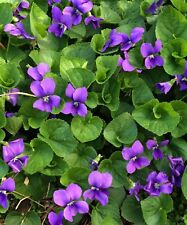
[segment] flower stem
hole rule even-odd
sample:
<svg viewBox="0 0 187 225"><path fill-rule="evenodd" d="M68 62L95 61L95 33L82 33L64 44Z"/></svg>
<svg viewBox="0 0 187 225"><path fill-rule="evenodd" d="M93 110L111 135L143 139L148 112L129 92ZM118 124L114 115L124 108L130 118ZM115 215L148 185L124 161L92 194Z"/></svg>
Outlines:
<svg viewBox="0 0 187 225"><path fill-rule="evenodd" d="M12 95L22 95L31 97L35 97L36 99L36 96L32 94L21 92L14 92L10 93L5 93L0 95L0 97Z"/></svg>

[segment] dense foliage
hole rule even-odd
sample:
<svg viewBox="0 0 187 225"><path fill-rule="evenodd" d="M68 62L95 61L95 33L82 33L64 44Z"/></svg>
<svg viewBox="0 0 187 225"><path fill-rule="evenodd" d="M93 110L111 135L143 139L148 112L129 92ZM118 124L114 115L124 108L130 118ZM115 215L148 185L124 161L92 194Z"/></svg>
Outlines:
<svg viewBox="0 0 187 225"><path fill-rule="evenodd" d="M187 224L187 171L184 164L187 159L187 94L187 28L187 2L182 0L81 0L0 0L0 142L1 146L0 167L0 223L8 225L42 225L46 224L57 225L67 224L88 225L121 225L125 224L144 225L183 225Z"/></svg>

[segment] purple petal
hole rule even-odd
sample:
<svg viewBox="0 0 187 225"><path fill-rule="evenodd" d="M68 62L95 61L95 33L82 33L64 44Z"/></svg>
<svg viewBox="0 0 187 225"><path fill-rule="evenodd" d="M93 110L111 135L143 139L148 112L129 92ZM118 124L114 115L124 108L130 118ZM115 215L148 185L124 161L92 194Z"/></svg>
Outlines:
<svg viewBox="0 0 187 225"><path fill-rule="evenodd" d="M164 64L164 59L160 56L156 56L154 57L155 61L155 64L158 66L163 66Z"/></svg>
<svg viewBox="0 0 187 225"><path fill-rule="evenodd" d="M65 29L65 27L60 25L59 23L54 23L50 25L48 29L48 32L53 33L54 33L56 37L62 37L64 33Z"/></svg>
<svg viewBox="0 0 187 225"><path fill-rule="evenodd" d="M143 153L144 149L144 147L143 146L139 140L136 140L133 144L131 148L134 153L135 151L137 156L138 155L142 153Z"/></svg>
<svg viewBox="0 0 187 225"><path fill-rule="evenodd" d="M41 83L40 82L42 88L43 88L45 95L50 95L54 94L54 93L56 86L55 81L51 78L46 78L42 80Z"/></svg>
<svg viewBox="0 0 187 225"><path fill-rule="evenodd" d="M13 159L17 156L21 154L22 152L23 154L24 148L24 143L22 138L18 139L17 139L13 141L9 142L7 146L3 146L3 158L5 162L7 162Z"/></svg>
<svg viewBox="0 0 187 225"><path fill-rule="evenodd" d="M103 182L102 181L102 173L101 173L98 171L94 171L92 172L91 172L88 178L88 181L89 185L95 187L100 188L101 187Z"/></svg>
<svg viewBox="0 0 187 225"><path fill-rule="evenodd" d="M73 96L73 100L77 102L82 102L83 103L87 100L88 94L87 88L83 87L82 88L78 88L74 91Z"/></svg>
<svg viewBox="0 0 187 225"><path fill-rule="evenodd" d="M52 108L56 108L59 107L61 99L60 97L56 95L53 95L49 97L49 104L50 104Z"/></svg>
<svg viewBox="0 0 187 225"><path fill-rule="evenodd" d="M146 180L148 182L156 179L157 175L158 174L154 171L155 172L151 172L148 176Z"/></svg>
<svg viewBox="0 0 187 225"><path fill-rule="evenodd" d="M160 187L160 191L165 194L171 194L173 190L173 185L170 183L166 183L168 184L164 184Z"/></svg>
<svg viewBox="0 0 187 225"><path fill-rule="evenodd" d="M73 86L71 86L73 85L69 83L66 88L65 95L66 93L66 96L72 99L73 99L73 94L75 90Z"/></svg>
<svg viewBox="0 0 187 225"><path fill-rule="evenodd" d="M135 162L132 160L130 160L127 165L126 168L128 173L131 174L135 172L136 168Z"/></svg>
<svg viewBox="0 0 187 225"><path fill-rule="evenodd" d="M155 42L154 53L159 53L162 48L162 44L161 40L158 40Z"/></svg>
<svg viewBox="0 0 187 225"><path fill-rule="evenodd" d="M67 206L64 210L64 218L70 222L73 222L73 218L78 212L77 211L77 207L74 206L74 203L73 205Z"/></svg>
<svg viewBox="0 0 187 225"><path fill-rule="evenodd" d="M126 60L123 60L122 65L123 70L126 71L131 72L135 70L135 68L130 64L128 59L124 59Z"/></svg>
<svg viewBox="0 0 187 225"><path fill-rule="evenodd" d="M132 43L134 44L138 42L142 39L142 36L145 30L143 30L145 29L141 27L137 27L135 28L131 31L130 38Z"/></svg>
<svg viewBox="0 0 187 225"><path fill-rule="evenodd" d="M79 105L77 109L77 114L82 117L85 117L87 114L87 108L85 104L81 103L79 103Z"/></svg>
<svg viewBox="0 0 187 225"><path fill-rule="evenodd" d="M156 63L155 58L153 58L147 57L145 60L145 66L147 69L151 69L156 67Z"/></svg>
<svg viewBox="0 0 187 225"><path fill-rule="evenodd" d="M147 149L151 150L152 149L157 146L157 141L156 141L152 139L151 139L147 141L146 144Z"/></svg>
<svg viewBox="0 0 187 225"><path fill-rule="evenodd" d="M40 63L40 65L39 63L37 67L39 74L41 74L43 77L46 73L50 72L50 69L48 64L44 63Z"/></svg>
<svg viewBox="0 0 187 225"><path fill-rule="evenodd" d="M160 160L163 159L164 156L161 150L159 149L155 149L153 152L153 157L155 160L159 160L160 158Z"/></svg>
<svg viewBox="0 0 187 225"><path fill-rule="evenodd" d="M19 157L20 162L21 160L22 165L26 166L28 163L29 157L27 156L21 156L23 157Z"/></svg>
<svg viewBox="0 0 187 225"><path fill-rule="evenodd" d="M8 164L12 169L14 173L19 173L22 169L23 165L21 161L18 159L14 160L13 160L8 163Z"/></svg>
<svg viewBox="0 0 187 225"><path fill-rule="evenodd" d="M110 173L106 172L102 174L102 181L101 188L104 189L110 188L112 185L112 175Z"/></svg>
<svg viewBox="0 0 187 225"><path fill-rule="evenodd" d="M50 212L48 216L48 218L50 225L63 225L62 221L63 217L63 211L61 211L58 213Z"/></svg>
<svg viewBox="0 0 187 225"><path fill-rule="evenodd" d="M168 182L168 178L166 174L163 172L159 172L156 178L157 183L164 183Z"/></svg>
<svg viewBox="0 0 187 225"><path fill-rule="evenodd" d="M75 107L74 106L73 102L69 102L65 103L63 108L61 112L64 114L72 114L74 117L77 113L77 111Z"/></svg>
<svg viewBox="0 0 187 225"><path fill-rule="evenodd" d="M95 191L90 189L86 190L83 194L83 196L84 200L85 200L89 199L93 201L95 198Z"/></svg>
<svg viewBox="0 0 187 225"><path fill-rule="evenodd" d="M52 9L52 19L57 22L61 22L62 12L63 11L59 10L61 9L56 6L55 5Z"/></svg>
<svg viewBox="0 0 187 225"><path fill-rule="evenodd" d="M169 144L169 140L165 140L163 141L158 145L163 146L167 146Z"/></svg>
<svg viewBox="0 0 187 225"><path fill-rule="evenodd" d="M6 209L8 206L8 202L6 194L2 193L0 193L0 204L2 207Z"/></svg>
<svg viewBox="0 0 187 225"><path fill-rule="evenodd" d="M71 7L67 6L69 7L65 7L63 11L64 16L65 15L67 15L71 16L72 20L72 24L75 25L76 25L80 24L82 20L82 16L80 14L75 8Z"/></svg>
<svg viewBox="0 0 187 225"><path fill-rule="evenodd" d="M18 94L11 94L13 95L10 94L8 97L8 101L14 106L16 106L18 98ZM13 88L9 90L9 94L10 93L13 93L21 91L17 88Z"/></svg>
<svg viewBox="0 0 187 225"><path fill-rule="evenodd" d="M56 204L59 206L65 207L67 204L71 202L70 197L66 191L67 190L58 190L54 192L53 195L53 200L55 203Z"/></svg>
<svg viewBox="0 0 187 225"><path fill-rule="evenodd" d="M134 163L137 169L141 169L150 165L150 162L146 157L142 156L138 158L134 161L136 162Z"/></svg>
<svg viewBox="0 0 187 225"><path fill-rule="evenodd" d="M33 94L38 97L44 97L45 95L45 93L42 87L41 88L41 83L38 81L33 81L30 86L30 89Z"/></svg>
<svg viewBox="0 0 187 225"><path fill-rule="evenodd" d="M11 178L9 178L5 180L1 183L0 188L1 192L3 189L4 191L13 192L15 189L15 181Z"/></svg>
<svg viewBox="0 0 187 225"><path fill-rule="evenodd" d="M171 90L172 86L170 82L161 82L163 83L158 83L154 86L162 92L162 93L166 94Z"/></svg>
<svg viewBox="0 0 187 225"><path fill-rule="evenodd" d="M151 43L143 43L141 46L140 50L142 55L144 58L153 54L154 53L154 49Z"/></svg>
<svg viewBox="0 0 187 225"><path fill-rule="evenodd" d="M4 31L14 36L20 36L22 33L21 32L15 25L11 24L7 24L6 26L5 24Z"/></svg>
<svg viewBox="0 0 187 225"><path fill-rule="evenodd" d="M88 12L92 10L93 6L93 3L89 0L71 0L71 1L75 7L76 8L81 12L83 13L83 14Z"/></svg>
<svg viewBox="0 0 187 225"><path fill-rule="evenodd" d="M37 69L37 67L31 67L27 70L27 74L34 79L34 80L39 81L43 79L43 76L40 74L39 73Z"/></svg>
<svg viewBox="0 0 187 225"><path fill-rule="evenodd" d="M80 199L80 198L82 194L82 190L80 186L76 184L72 184L74 183L71 184L67 187L66 192L69 197L70 201L72 201Z"/></svg>
<svg viewBox="0 0 187 225"><path fill-rule="evenodd" d="M77 212L81 214L84 214L89 212L89 207L87 202L83 201L79 201L75 203L74 202L74 206L77 208Z"/></svg>
<svg viewBox="0 0 187 225"><path fill-rule="evenodd" d="M33 108L37 109L41 111L47 112L51 112L52 110L52 105L48 102L46 102L42 99L44 98L41 98L37 100L33 103Z"/></svg>
<svg viewBox="0 0 187 225"><path fill-rule="evenodd" d="M108 204L108 195L105 195L107 194L101 191L95 191L95 199L99 201L102 206L104 206Z"/></svg>

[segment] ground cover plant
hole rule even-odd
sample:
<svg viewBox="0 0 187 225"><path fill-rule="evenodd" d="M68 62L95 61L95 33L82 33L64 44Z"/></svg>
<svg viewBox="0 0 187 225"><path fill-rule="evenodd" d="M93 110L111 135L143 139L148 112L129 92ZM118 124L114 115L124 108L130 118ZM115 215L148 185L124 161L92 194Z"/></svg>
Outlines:
<svg viewBox="0 0 187 225"><path fill-rule="evenodd" d="M0 163L0 223L7 225L69 225L121 225L125 224L144 225L187 225L187 172L185 168L187 157L187 93L187 28L187 2L182 0L78 0L0 0L0 142L1 146Z"/></svg>

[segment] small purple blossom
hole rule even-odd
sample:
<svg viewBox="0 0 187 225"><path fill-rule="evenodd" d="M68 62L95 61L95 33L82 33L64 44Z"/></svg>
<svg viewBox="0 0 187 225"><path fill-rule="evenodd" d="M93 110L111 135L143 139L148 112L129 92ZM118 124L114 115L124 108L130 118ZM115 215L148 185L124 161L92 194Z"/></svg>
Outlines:
<svg viewBox="0 0 187 225"><path fill-rule="evenodd" d="M50 224L51 225L63 225L63 220L62 222L63 216L63 211L61 211L58 213L50 212L48 216L48 220Z"/></svg>
<svg viewBox="0 0 187 225"><path fill-rule="evenodd" d="M173 190L173 184L169 181L168 177L164 172L160 172L158 173L154 171L149 174L146 181L148 182L144 188L145 191L149 193L149 195L154 196L158 196L162 193L167 194L171 194Z"/></svg>
<svg viewBox="0 0 187 225"><path fill-rule="evenodd" d="M140 191L144 189L144 185L143 187L138 181L137 183L135 183L134 187L130 189L129 188L129 193L130 195L135 197L137 200L138 201L140 201L139 194Z"/></svg>
<svg viewBox="0 0 187 225"><path fill-rule="evenodd" d="M10 193L14 191L15 189L15 181L11 178L9 178L3 181L2 182L0 186L0 205L4 208L6 209L8 207L8 203L7 192Z"/></svg>
<svg viewBox="0 0 187 225"><path fill-rule="evenodd" d="M135 27L134 30L133 28L131 32L129 37L127 34L123 34L122 37L123 39L121 45L121 49L122 51L126 51L130 49L132 47L138 42L141 40L144 32L145 31L144 28L140 27Z"/></svg>
<svg viewBox="0 0 187 225"><path fill-rule="evenodd" d="M16 106L18 98L18 94L9 94L8 97L8 101L14 106ZM15 93L21 91L17 88L13 88L9 90L9 93Z"/></svg>
<svg viewBox="0 0 187 225"><path fill-rule="evenodd" d="M151 69L156 67L157 66L163 66L164 62L163 58L159 55L158 54L162 48L162 42L159 40L158 39L155 43L155 47L150 43L144 43L141 45L141 49L140 50L142 55L145 59L145 66L147 69Z"/></svg>
<svg viewBox="0 0 187 225"><path fill-rule="evenodd" d="M88 182L91 187L91 188L85 191L83 195L84 199L96 200L100 202L100 204L104 206L104 205L108 204L108 196L109 194L108 189L111 187L112 183L112 176L111 174L107 172L105 173L101 173L98 171L95 171L91 172L88 178Z"/></svg>
<svg viewBox="0 0 187 225"><path fill-rule="evenodd" d="M54 192L53 197L54 202L59 206L64 207L64 218L69 221L72 222L73 222L73 217L77 215L77 213L84 214L89 212L89 208L88 204L84 201L80 200L82 194L82 190L80 186L72 183L65 189L67 190L58 190Z"/></svg>
<svg viewBox="0 0 187 225"><path fill-rule="evenodd" d="M55 3L60 3L62 1L60 0L48 0L48 4L51 6Z"/></svg>
<svg viewBox="0 0 187 225"><path fill-rule="evenodd" d="M39 97L39 99L34 102L33 107L39 110L47 112L50 112L54 109L52 108L57 108L60 104L60 100L61 100L59 96L55 95L54 94L56 86L55 81L51 78L46 78L41 81L33 81L30 86L30 88L33 94L37 97Z"/></svg>
<svg viewBox="0 0 187 225"><path fill-rule="evenodd" d="M22 138L20 138L13 141L9 142L7 146L3 146L3 158L6 163L10 166L15 173L19 173L22 169L22 167L27 165L28 161L28 156L22 156L22 154L24 151L24 143Z"/></svg>
<svg viewBox="0 0 187 225"><path fill-rule="evenodd" d="M98 18L92 15L87 17L86 17L84 21L85 23L85 25L91 24L94 29L100 28L100 23L103 19L102 18Z"/></svg>
<svg viewBox="0 0 187 225"><path fill-rule="evenodd" d="M176 83L178 85L179 85L181 91L185 91L187 88L187 63L186 61L185 66L184 73L180 75L175 75Z"/></svg>
<svg viewBox="0 0 187 225"><path fill-rule="evenodd" d="M67 88L65 93L67 97L71 98L72 101L68 102L66 102L62 111L62 113L67 114L72 114L73 116L78 115L82 117L85 117L87 114L87 108L85 104L86 101L88 96L88 92L86 87L76 88L76 89L70 84L68 84Z"/></svg>
<svg viewBox="0 0 187 225"><path fill-rule="evenodd" d="M171 90L172 86L173 85L169 82L160 82L162 83L157 83L155 86L156 88L160 90L160 92L164 93L165 94L166 94Z"/></svg>
<svg viewBox="0 0 187 225"><path fill-rule="evenodd" d="M158 8L164 3L164 0L158 0L154 1L146 10L146 14L147 13L153 14L153 15L157 13Z"/></svg>
<svg viewBox="0 0 187 225"><path fill-rule="evenodd" d="M128 173L132 174L133 173L138 169L139 170L150 165L150 161L145 157L144 156L140 156L143 152L144 151L144 147L143 146L139 140L136 140L130 148L128 147L124 147L122 151L122 155L124 159L129 161L126 168Z"/></svg>
<svg viewBox="0 0 187 225"><path fill-rule="evenodd" d="M169 144L169 140L166 140L162 141L159 145L158 142L156 140L152 139L151 139L146 142L146 146L148 150L153 150L153 158L156 160L162 159L164 155L163 154L163 153L160 149L160 147L163 147Z"/></svg>
<svg viewBox="0 0 187 225"><path fill-rule="evenodd" d="M131 72L135 70L135 68L130 64L129 60L129 56L127 52L124 52L125 59L124 60L121 56L118 61L118 66L121 66L124 72L125 71Z"/></svg>
<svg viewBox="0 0 187 225"><path fill-rule="evenodd" d="M54 6L52 9L52 23L49 27L48 30L50 33L54 33L54 35L58 37L62 37L66 29L70 29L72 26L72 19L70 15L64 14L62 12L58 7Z"/></svg>
<svg viewBox="0 0 187 225"><path fill-rule="evenodd" d="M30 5L28 1L21 1L17 8L14 10L13 15L14 16L18 19L21 20L21 19L25 19L27 17L24 15L19 14L24 10L29 8Z"/></svg>
<svg viewBox="0 0 187 225"><path fill-rule="evenodd" d="M37 81L41 81L45 75L45 74L50 72L50 69L48 64L44 63L40 63L35 67L31 67L27 70L27 74L35 80Z"/></svg>
<svg viewBox="0 0 187 225"><path fill-rule="evenodd" d="M66 15L70 16L72 20L72 24L75 25L77 25L81 23L82 19L82 17L80 13L77 9L73 7L68 6L64 8L63 13L65 15Z"/></svg>
<svg viewBox="0 0 187 225"><path fill-rule="evenodd" d="M14 116L15 113L11 112L5 112L5 116L6 118L10 118Z"/></svg>
<svg viewBox="0 0 187 225"><path fill-rule="evenodd" d="M92 10L93 6L93 3L89 0L69 0L77 10L78 10L82 13L84 14L87 13Z"/></svg>
<svg viewBox="0 0 187 225"><path fill-rule="evenodd" d="M171 174L172 184L178 187L181 187L181 179L185 169L184 161L182 157L179 157L175 158L171 156L168 157L168 158L170 165L171 170Z"/></svg>
<svg viewBox="0 0 187 225"><path fill-rule="evenodd" d="M26 39L30 40L34 40L36 38L30 35L26 32L24 27L22 23L23 22L18 22L14 24L6 24L4 28L4 31L10 34L10 35L15 36Z"/></svg>

